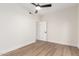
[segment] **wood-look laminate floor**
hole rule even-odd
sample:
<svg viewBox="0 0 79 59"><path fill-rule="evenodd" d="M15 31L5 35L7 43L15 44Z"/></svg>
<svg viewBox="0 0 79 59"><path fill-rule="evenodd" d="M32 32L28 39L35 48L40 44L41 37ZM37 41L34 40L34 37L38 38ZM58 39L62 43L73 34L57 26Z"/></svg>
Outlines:
<svg viewBox="0 0 79 59"><path fill-rule="evenodd" d="M27 46L25 46L16 50L12 51L2 55L3 56L79 56L79 49L75 47L67 46L53 43L41 41L37 41L36 43L33 43Z"/></svg>

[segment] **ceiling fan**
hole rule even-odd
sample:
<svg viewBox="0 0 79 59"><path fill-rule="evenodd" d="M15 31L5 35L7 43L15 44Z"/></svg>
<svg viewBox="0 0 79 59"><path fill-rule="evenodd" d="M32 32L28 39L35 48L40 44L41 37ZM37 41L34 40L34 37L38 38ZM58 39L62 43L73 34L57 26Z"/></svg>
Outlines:
<svg viewBox="0 0 79 59"><path fill-rule="evenodd" d="M36 9L35 13L38 13L38 9L39 10L42 8L51 7L53 5L49 4L41 5L38 3L30 3L36 7Z"/></svg>

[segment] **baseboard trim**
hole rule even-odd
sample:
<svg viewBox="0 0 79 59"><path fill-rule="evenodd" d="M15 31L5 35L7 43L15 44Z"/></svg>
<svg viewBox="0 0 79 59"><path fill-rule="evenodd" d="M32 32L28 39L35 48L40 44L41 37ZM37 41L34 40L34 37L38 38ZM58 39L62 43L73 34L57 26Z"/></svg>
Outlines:
<svg viewBox="0 0 79 59"><path fill-rule="evenodd" d="M30 41L30 42L26 44L26 43L19 45L18 46L7 49L0 52L0 55L2 55L11 51L14 50L18 49L25 46L36 42L36 40L32 40L34 41Z"/></svg>
<svg viewBox="0 0 79 59"><path fill-rule="evenodd" d="M76 45L69 44L65 42L64 43L60 42L51 41L53 42L49 41L47 42L55 43L68 46L77 47Z"/></svg>
<svg viewBox="0 0 79 59"><path fill-rule="evenodd" d="M65 43L53 41L45 41L46 42L54 43L63 45L70 46L76 47L79 48L79 47L78 47L75 45L70 44L63 42ZM38 40L40 41L44 41L45 40Z"/></svg>

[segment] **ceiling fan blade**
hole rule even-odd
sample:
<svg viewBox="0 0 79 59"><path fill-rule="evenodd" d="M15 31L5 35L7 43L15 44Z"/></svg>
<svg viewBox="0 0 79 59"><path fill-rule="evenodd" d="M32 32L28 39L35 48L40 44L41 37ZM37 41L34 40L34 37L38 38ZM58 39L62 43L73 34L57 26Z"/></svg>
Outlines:
<svg viewBox="0 0 79 59"><path fill-rule="evenodd" d="M49 4L45 4L47 5L42 5L39 7L51 7L53 5Z"/></svg>
<svg viewBox="0 0 79 59"><path fill-rule="evenodd" d="M31 3L32 5L37 6L35 3Z"/></svg>

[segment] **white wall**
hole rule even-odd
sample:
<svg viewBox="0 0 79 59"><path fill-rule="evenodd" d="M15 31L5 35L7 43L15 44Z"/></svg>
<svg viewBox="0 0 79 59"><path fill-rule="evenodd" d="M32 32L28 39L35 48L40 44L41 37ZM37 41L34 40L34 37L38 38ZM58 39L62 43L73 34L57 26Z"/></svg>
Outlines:
<svg viewBox="0 0 79 59"><path fill-rule="evenodd" d="M78 6L78 15L77 13L78 17L77 16L78 20L78 23L77 21L78 27L78 28L77 31L78 29L77 35L78 33L77 38L78 36L78 42L77 46L79 49L79 4Z"/></svg>
<svg viewBox="0 0 79 59"><path fill-rule="evenodd" d="M16 48L18 48L22 46L26 45L30 43L35 42L36 38L36 24L37 18L34 16L27 14L29 13L24 13L27 12L23 9L17 4L0 4L0 54L7 52Z"/></svg>
<svg viewBox="0 0 79 59"><path fill-rule="evenodd" d="M76 46L77 46L77 7L75 6L74 6L61 10L54 12L48 14L43 16L41 20L43 21L47 21L48 23L48 41L51 42L63 44L67 45Z"/></svg>

